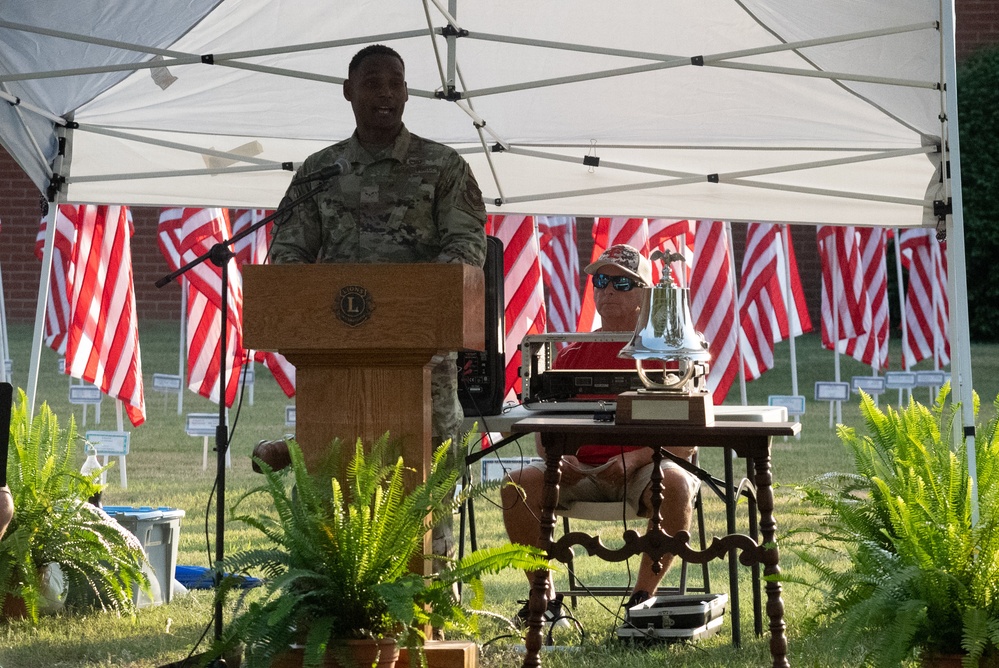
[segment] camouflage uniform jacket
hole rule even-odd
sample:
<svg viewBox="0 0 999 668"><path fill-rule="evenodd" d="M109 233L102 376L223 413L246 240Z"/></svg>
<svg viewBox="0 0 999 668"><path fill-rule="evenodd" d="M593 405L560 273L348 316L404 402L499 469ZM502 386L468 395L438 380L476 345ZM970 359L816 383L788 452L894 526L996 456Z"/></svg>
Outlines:
<svg viewBox="0 0 999 668"><path fill-rule="evenodd" d="M306 176L333 164L341 155L351 163L352 172L329 180L326 188L294 209L286 219L275 222L270 256L273 263L364 263L460 262L481 267L484 263L486 243L484 229L486 214L478 185L467 163L450 147L418 137L403 127L393 145L373 155L359 143L356 134L308 157L297 174ZM458 437L463 414L457 398L456 356L452 353L432 370L433 410L433 434L435 442ZM316 187L317 181L290 186L286 198L295 199Z"/></svg>
<svg viewBox="0 0 999 668"><path fill-rule="evenodd" d="M485 256L485 211L479 187L467 163L452 148L412 135L404 126L392 147L373 155L360 144L356 135L322 150L307 158L298 174L305 176L332 165L341 155L351 163L352 172L329 180L326 188L294 209L287 218L275 224L270 255L274 263L346 262L461 262L482 267ZM291 186L286 196L296 199L316 186L315 181Z"/></svg>

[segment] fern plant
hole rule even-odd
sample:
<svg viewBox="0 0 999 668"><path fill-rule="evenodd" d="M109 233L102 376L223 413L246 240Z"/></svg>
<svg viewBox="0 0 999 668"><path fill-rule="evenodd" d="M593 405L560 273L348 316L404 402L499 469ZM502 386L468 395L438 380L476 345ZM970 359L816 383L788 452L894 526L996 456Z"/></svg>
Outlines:
<svg viewBox="0 0 999 668"><path fill-rule="evenodd" d="M121 613L134 612L133 593L136 587L149 588L148 578L141 571L146 558L138 540L105 513L86 501L100 489L94 478L78 474L76 425L71 416L67 430L60 431L58 419L45 402L32 420L28 418L26 394L19 389L11 419L8 482L14 502L14 515L6 533L0 541L0 602L10 598L23 600L28 618L37 623L41 593L40 569L48 563L58 563L67 579L71 600L84 601Z"/></svg>
<svg viewBox="0 0 999 668"><path fill-rule="evenodd" d="M445 463L450 441L436 449L427 479L406 492L405 478L410 474L385 433L367 452L358 440L342 481L328 473L308 473L299 446L289 441L290 468L277 473L258 460L266 478L264 484L241 497L235 508L248 497L264 493L274 504L275 516L242 515L232 518L259 529L273 545L246 551L227 559L226 568L232 572L262 572L265 581L263 594L243 593L236 614L214 652L218 655L240 643L246 644L246 666L270 666L272 659L294 644L304 646L305 666L318 666L328 650L337 652L340 640L393 637L415 649L422 643L424 626L474 634L477 620L470 610L481 607L484 595L480 576L510 567L531 570L549 567L540 549L515 544L478 550L459 560L445 560L444 567L428 578L410 571L414 563L433 557L423 554L425 536L437 522L454 511L468 496L483 490L474 486L452 494L459 472ZM467 606L456 598L453 585L461 581L473 594ZM238 584L235 578L224 580L218 594L223 597ZM328 461L340 462L341 442L334 441Z"/></svg>
<svg viewBox="0 0 999 668"><path fill-rule="evenodd" d="M959 407L944 408L949 389L945 386L930 409L914 401L902 409L879 409L867 395L862 395L861 411L868 434L860 436L854 428L839 425L838 434L853 456L857 474L829 473L802 487L805 498L820 511L820 541L791 547L810 568L814 578L784 577L789 581L803 582L824 591L824 603L817 615L837 623L847 641L841 645L845 653L855 651L857 638L870 637L876 640L862 650L866 661L875 666L895 667L914 654L964 654L963 666L978 666L983 656L994 655L999 644L999 442L996 419L977 431L976 446L979 522L972 524L970 481L966 442L951 442ZM838 569L829 551L849 556L848 567ZM974 415L978 416L978 398L975 394Z"/></svg>

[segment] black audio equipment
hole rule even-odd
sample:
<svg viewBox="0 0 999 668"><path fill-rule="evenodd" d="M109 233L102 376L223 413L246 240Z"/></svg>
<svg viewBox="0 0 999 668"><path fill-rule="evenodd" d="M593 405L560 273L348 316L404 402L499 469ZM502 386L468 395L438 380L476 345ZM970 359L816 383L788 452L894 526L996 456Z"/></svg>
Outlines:
<svg viewBox="0 0 999 668"><path fill-rule="evenodd" d="M505 309L503 244L497 237L487 237L486 259L484 268L485 288L485 351L459 351L457 359L459 399L465 416L470 417L497 415L501 413L505 386Z"/></svg>

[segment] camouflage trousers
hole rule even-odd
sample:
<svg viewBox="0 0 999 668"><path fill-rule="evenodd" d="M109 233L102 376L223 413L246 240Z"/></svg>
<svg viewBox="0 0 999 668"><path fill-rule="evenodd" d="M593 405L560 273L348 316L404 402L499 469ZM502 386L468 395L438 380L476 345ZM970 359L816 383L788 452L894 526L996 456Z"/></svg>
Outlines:
<svg viewBox="0 0 999 668"><path fill-rule="evenodd" d="M457 353L450 353L432 370L431 377L432 411L432 446L435 448L446 440L451 439L451 446L445 464L452 469L459 466L459 456L464 456L459 451L463 413L457 394ZM433 543L433 554L442 556L453 557L456 552L453 527L453 515L449 515L434 527L432 535ZM435 561L435 570L440 565Z"/></svg>

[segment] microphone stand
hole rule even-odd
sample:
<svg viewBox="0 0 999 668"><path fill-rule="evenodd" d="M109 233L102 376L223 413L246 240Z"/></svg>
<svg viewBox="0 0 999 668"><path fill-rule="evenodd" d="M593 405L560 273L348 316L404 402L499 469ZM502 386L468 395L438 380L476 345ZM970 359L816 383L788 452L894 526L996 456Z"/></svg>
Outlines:
<svg viewBox="0 0 999 668"><path fill-rule="evenodd" d="M217 592L223 576L224 545L225 461L228 443L226 395L227 389L226 359L227 355L225 330L228 314L228 263L234 256L230 246L270 222L286 214L303 202L327 187L327 179L323 179L321 183L301 196L289 201L282 201L273 213L256 222L231 238L214 244L210 250L155 282L157 289L165 286L194 267L208 260L221 269L221 332L219 350L220 387L219 392L219 420L215 433L217 497L216 504L216 537L214 585ZM216 641L221 640L223 629L223 601L216 596L214 611L214 636ZM220 657L208 665L217 668L223 668L227 663ZM304 177L299 183L320 180L315 177Z"/></svg>

